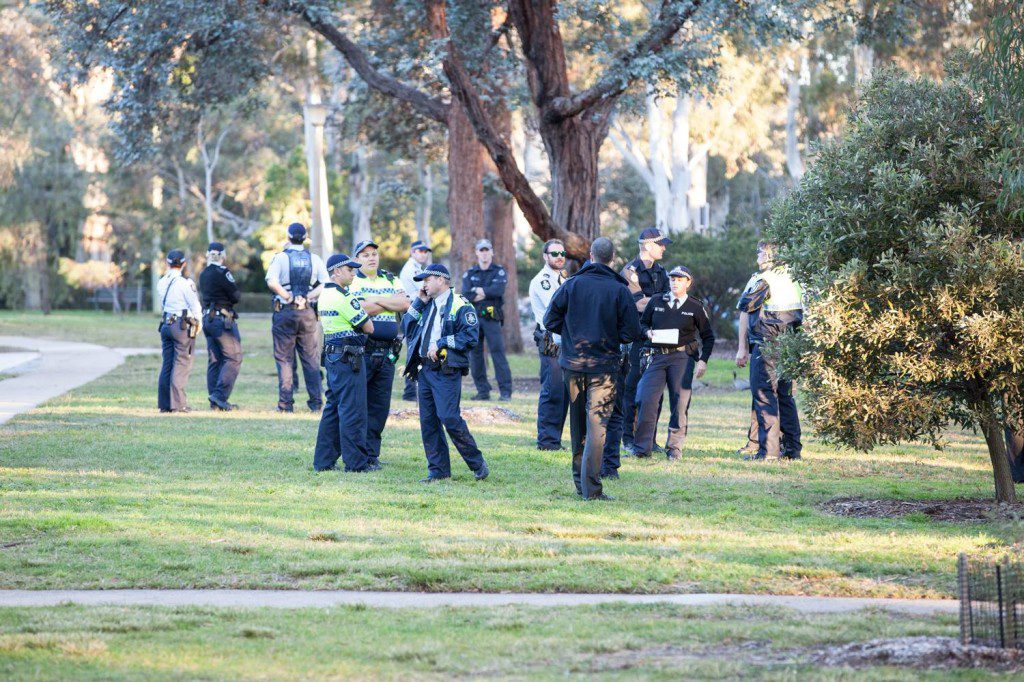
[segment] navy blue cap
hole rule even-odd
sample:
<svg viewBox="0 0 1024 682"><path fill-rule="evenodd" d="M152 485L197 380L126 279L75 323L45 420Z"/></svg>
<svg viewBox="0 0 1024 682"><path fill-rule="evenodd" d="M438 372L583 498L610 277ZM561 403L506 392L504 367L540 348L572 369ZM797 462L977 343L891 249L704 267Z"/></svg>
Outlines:
<svg viewBox="0 0 1024 682"><path fill-rule="evenodd" d="M379 248L378 244L370 240L363 240L357 243L353 251L353 257L358 256L360 252L367 248L371 246L375 248Z"/></svg>
<svg viewBox="0 0 1024 682"><path fill-rule="evenodd" d="M423 250L432 252L432 249L421 240L417 240L412 243L410 247L410 251Z"/></svg>
<svg viewBox="0 0 1024 682"><path fill-rule="evenodd" d="M413 281L421 281L432 275L436 276L440 276L450 281L451 277L449 270L442 264L436 263L425 266L424 270L413 277Z"/></svg>
<svg viewBox="0 0 1024 682"><path fill-rule="evenodd" d="M640 244L649 243L655 243L665 245L673 243L672 240L667 237L662 235L660 231L656 228L647 228L641 232L638 241Z"/></svg>
<svg viewBox="0 0 1024 682"><path fill-rule="evenodd" d="M327 272L329 272L338 267L345 266L349 266L355 268L360 268L362 264L345 254L334 254L328 258L326 265Z"/></svg>
<svg viewBox="0 0 1024 682"><path fill-rule="evenodd" d="M210 242L207 251L214 252L224 252L225 248L223 244L219 242Z"/></svg>
<svg viewBox="0 0 1024 682"><path fill-rule="evenodd" d="M693 276L689 268L680 265L673 268L669 273L669 277L685 277L693 280Z"/></svg>
<svg viewBox="0 0 1024 682"><path fill-rule="evenodd" d="M185 254L181 250L175 249L170 251L166 255L166 260L167 264L175 267L183 264L185 260Z"/></svg>
<svg viewBox="0 0 1024 682"><path fill-rule="evenodd" d="M304 238L307 233L306 227L301 223L296 222L289 225L287 229L288 236L291 238Z"/></svg>

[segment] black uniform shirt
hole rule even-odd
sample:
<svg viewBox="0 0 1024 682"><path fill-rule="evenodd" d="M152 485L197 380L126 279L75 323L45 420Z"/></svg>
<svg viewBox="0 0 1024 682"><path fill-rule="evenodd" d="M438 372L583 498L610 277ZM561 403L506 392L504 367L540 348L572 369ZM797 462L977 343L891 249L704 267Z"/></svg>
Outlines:
<svg viewBox="0 0 1024 682"><path fill-rule="evenodd" d="M644 331L655 329L679 329L679 340L677 344L656 344L647 339L645 346L662 348L683 347L694 343L699 335L701 342L700 360L707 362L711 355L715 341L714 333L705 309L699 300L688 295L679 308L672 308L672 294L665 294L651 300L641 316L641 325Z"/></svg>
<svg viewBox="0 0 1024 682"><path fill-rule="evenodd" d="M476 265L466 271L462 279L462 293L474 306L478 312L488 306L495 306L498 310L502 307L504 294L508 281L507 273L503 267L492 262L489 268L485 270ZM475 301L475 294L472 290L477 287L483 288L484 298L479 301Z"/></svg>
<svg viewBox="0 0 1024 682"><path fill-rule="evenodd" d="M669 291L670 285L668 274L662 266L655 262L648 268L639 256L626 264L620 274L627 282L636 302L645 297L653 297Z"/></svg>
<svg viewBox="0 0 1024 682"><path fill-rule="evenodd" d="M223 265L210 263L202 272L199 279L200 291L204 309L211 309L231 308L241 300L241 294L231 272Z"/></svg>

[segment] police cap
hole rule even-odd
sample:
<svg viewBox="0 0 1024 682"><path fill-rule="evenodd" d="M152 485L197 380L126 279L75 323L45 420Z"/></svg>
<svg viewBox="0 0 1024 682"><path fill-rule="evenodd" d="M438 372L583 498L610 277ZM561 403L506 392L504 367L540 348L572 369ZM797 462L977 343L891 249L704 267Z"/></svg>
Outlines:
<svg viewBox="0 0 1024 682"><path fill-rule="evenodd" d="M225 248L223 244L219 242L210 242L207 251L210 252L224 252Z"/></svg>
<svg viewBox="0 0 1024 682"><path fill-rule="evenodd" d="M379 248L377 243L371 240L363 240L357 243L353 251L353 257L357 257L363 250L369 247Z"/></svg>
<svg viewBox="0 0 1024 682"><path fill-rule="evenodd" d="M351 258L345 254L334 254L328 258L326 265L327 272L330 272L338 267L345 266L349 266L355 268L361 268L361 263Z"/></svg>
<svg viewBox="0 0 1024 682"><path fill-rule="evenodd" d="M684 277L693 280L692 274L689 268L680 265L673 268L669 273L669 277Z"/></svg>
<svg viewBox="0 0 1024 682"><path fill-rule="evenodd" d="M181 266L185 261L185 255L181 250L175 249L168 252L166 256L166 260L167 264L173 267Z"/></svg>
<svg viewBox="0 0 1024 682"><path fill-rule="evenodd" d="M304 239L307 233L306 227L301 223L296 222L289 225L287 229L287 234L290 239Z"/></svg>
<svg viewBox="0 0 1024 682"><path fill-rule="evenodd" d="M432 249L421 240L417 240L412 243L410 247L410 251L424 250L422 251L432 252Z"/></svg>
<svg viewBox="0 0 1024 682"><path fill-rule="evenodd" d="M671 244L672 240L667 237L662 235L659 229L652 227L642 231L639 237L638 241L640 244L653 243L664 245Z"/></svg>
<svg viewBox="0 0 1024 682"><path fill-rule="evenodd" d="M426 266L423 271L417 274L413 277L414 281L422 281L431 276L439 276L449 281L451 280L451 274L443 264L435 263Z"/></svg>

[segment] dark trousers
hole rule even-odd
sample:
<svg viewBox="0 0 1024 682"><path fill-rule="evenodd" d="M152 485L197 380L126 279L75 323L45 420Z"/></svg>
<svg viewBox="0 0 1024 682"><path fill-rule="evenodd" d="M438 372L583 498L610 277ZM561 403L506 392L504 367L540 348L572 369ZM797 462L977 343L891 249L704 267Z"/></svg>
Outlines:
<svg viewBox="0 0 1024 682"><path fill-rule="evenodd" d="M615 378L613 374L587 374L563 370L570 401L569 416L572 451L572 463L573 479L577 491L585 500L602 495L602 486L600 477L607 425L615 404Z"/></svg>
<svg viewBox="0 0 1024 682"><path fill-rule="evenodd" d="M445 435L445 430L470 469L475 472L483 466L484 460L481 452L461 415L461 376L458 372L450 373L424 366L418 374L418 401L420 417L421 435L425 450L429 477L444 478L451 476L449 450Z"/></svg>
<svg viewBox="0 0 1024 682"><path fill-rule="evenodd" d="M758 425L758 456L777 458L781 453L781 446L785 445L787 453L799 455L802 449L800 424L796 406L792 391L792 380L778 376L774 360L763 356L759 344L752 344L750 356L750 382Z"/></svg>
<svg viewBox="0 0 1024 682"><path fill-rule="evenodd" d="M295 355L297 350L302 369L308 395L307 405L314 411L322 406L321 380L319 365L319 355L320 351L316 313L310 308L299 310L288 306L273 314L271 327L279 382L279 409L293 410L293 382Z"/></svg>
<svg viewBox="0 0 1024 682"><path fill-rule="evenodd" d="M628 373L628 365L623 365L620 371L613 375L615 396L611 414L608 423L602 461L601 474L605 475L617 472L620 466L620 446L622 442L624 386L626 377Z"/></svg>
<svg viewBox="0 0 1024 682"><path fill-rule="evenodd" d="M242 361L242 351L240 334L236 321L231 321L230 327L226 326L224 318L218 314L212 320L208 317L203 329L206 337L208 353L207 380L208 394L211 402L227 402L231 394L238 375Z"/></svg>
<svg viewBox="0 0 1024 682"><path fill-rule="evenodd" d="M386 354L374 353L366 359L366 383L367 427L366 446L371 461L376 461L380 455L382 435L389 415L395 369L394 365L389 361Z"/></svg>
<svg viewBox="0 0 1024 682"><path fill-rule="evenodd" d="M415 401L417 398L417 381L409 377L405 377L405 381L403 393L403 400Z"/></svg>
<svg viewBox="0 0 1024 682"><path fill-rule="evenodd" d="M317 435L313 466L318 471L334 467L339 458L343 459L345 471L363 471L368 465L368 454L366 445L367 413L366 369L363 358L359 357L354 372L348 358L342 359L341 354L333 353L326 356L325 361L327 377L326 402L322 413Z"/></svg>
<svg viewBox="0 0 1024 682"><path fill-rule="evenodd" d="M540 354L540 392L537 415L537 447L556 448L561 447L561 438L568 411L568 397L560 366L557 357Z"/></svg>
<svg viewBox="0 0 1024 682"><path fill-rule="evenodd" d="M679 454L683 447L687 430L688 408L691 400L693 375L695 364L694 358L681 350L670 354L657 354L652 357L649 366L644 370L637 389L637 418L634 436L634 445L637 451L648 454L652 451L664 389L668 387L672 417L670 421L666 449L669 454Z"/></svg>
<svg viewBox="0 0 1024 682"><path fill-rule="evenodd" d="M1006 429L1005 434L1007 450L1007 454L1010 464L1012 477L1015 483L1019 483L1024 482L1024 432L1016 432L1010 429Z"/></svg>
<svg viewBox="0 0 1024 682"><path fill-rule="evenodd" d="M477 393L486 396L490 394L491 386L488 380L484 348L485 343L490 353L494 368L495 377L501 396L512 396L512 377L506 355L501 323L496 320L479 318L480 342L471 350L470 359L470 368Z"/></svg>
<svg viewBox="0 0 1024 682"><path fill-rule="evenodd" d="M636 392L642 372L640 360L640 356L643 344L636 342L630 345L629 354L629 363L623 386L623 417L622 444L628 448L634 446L634 432L636 417Z"/></svg>
<svg viewBox="0 0 1024 682"><path fill-rule="evenodd" d="M160 330L162 349L162 363L158 383L158 408L164 411L179 411L187 408L186 388L193 360L194 339L190 338L186 330L182 329L180 320L170 324L162 324Z"/></svg>

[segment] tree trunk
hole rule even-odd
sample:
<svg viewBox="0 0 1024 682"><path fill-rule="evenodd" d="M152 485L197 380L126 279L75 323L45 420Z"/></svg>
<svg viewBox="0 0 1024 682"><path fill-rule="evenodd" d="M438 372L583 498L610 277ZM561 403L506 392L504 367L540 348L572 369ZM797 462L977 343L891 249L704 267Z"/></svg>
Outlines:
<svg viewBox="0 0 1024 682"><path fill-rule="evenodd" d="M667 227L669 232L678 233L685 231L690 225L690 218L687 195L690 189L691 179L689 152L690 144L690 128L691 98L688 93L680 92L673 111L672 140L671 204L669 210L669 221Z"/></svg>
<svg viewBox="0 0 1024 682"><path fill-rule="evenodd" d="M551 165L552 220L559 227L584 239L588 244L600 235L599 164L599 151L608 133L609 125L609 107L600 107L601 111L587 118L577 117L562 120L552 123L542 121L540 130Z"/></svg>
<svg viewBox="0 0 1024 682"><path fill-rule="evenodd" d="M484 236L483 151L463 107L457 102L453 102L449 110L448 127L448 152L449 182L447 202L451 239L451 247L449 255L449 267L455 288L461 291L461 277L464 272L475 260L474 243Z"/></svg>
<svg viewBox="0 0 1024 682"><path fill-rule="evenodd" d="M802 178L805 168L798 146L797 117L798 108L800 103L800 67L787 71L787 111L786 134L786 160L788 172L793 180L797 182Z"/></svg>
<svg viewBox="0 0 1024 682"><path fill-rule="evenodd" d="M975 409L988 449L993 470L995 487L996 500L1000 502L1016 503L1017 499L1009 460L1007 456L1006 445L1004 438L1004 426L999 418L993 405L991 396L986 392L975 403Z"/></svg>
<svg viewBox="0 0 1024 682"><path fill-rule="evenodd" d="M352 155L352 161L349 177L349 206L352 217L352 248L361 241L371 239L371 220L376 198L375 187L369 170L368 155L364 145L360 145Z"/></svg>
<svg viewBox="0 0 1024 682"><path fill-rule="evenodd" d="M707 194L707 180L708 150L707 146L701 146L695 153L689 164L690 181L687 196L687 201L689 217L689 224L692 229L703 231L707 229L709 221Z"/></svg>
<svg viewBox="0 0 1024 682"><path fill-rule="evenodd" d="M653 93L649 93L647 97L647 110L649 141L649 153L650 163L653 179L653 190L655 201L655 225L661 230L667 231L670 223L670 213L672 206L672 197L670 189L670 182L671 170L668 150L664 137L664 114L663 109L664 101L655 97Z"/></svg>
<svg viewBox="0 0 1024 682"><path fill-rule="evenodd" d="M41 277L46 264L42 230L39 224L34 222L24 226L28 228L23 233L22 247L24 255L21 278L25 310L42 310L41 284Z"/></svg>
<svg viewBox="0 0 1024 682"><path fill-rule="evenodd" d="M432 217L433 197L433 173L431 163L420 158L418 162L417 172L420 185L420 194L416 203L415 216L417 239L423 242L429 246L431 241L430 234L430 226Z"/></svg>

